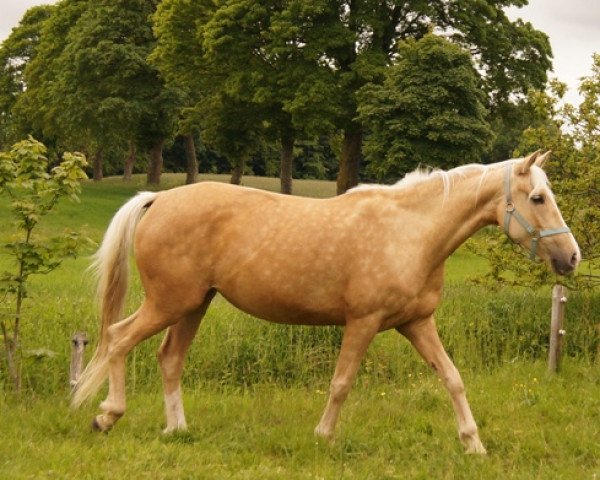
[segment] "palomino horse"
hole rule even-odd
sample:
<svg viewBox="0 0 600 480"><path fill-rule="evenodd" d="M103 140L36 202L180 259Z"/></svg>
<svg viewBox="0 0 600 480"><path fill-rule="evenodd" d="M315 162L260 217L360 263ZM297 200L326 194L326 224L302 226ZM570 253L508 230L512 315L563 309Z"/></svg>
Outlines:
<svg viewBox="0 0 600 480"><path fill-rule="evenodd" d="M442 293L445 260L465 240L486 224L503 224L509 237L551 264L557 274L573 272L580 259L578 245L563 221L541 166L546 156L537 152L527 157L486 166L478 165L463 166L447 172L413 173L394 186L362 186L332 199L299 198L218 183L203 183L156 193L141 193L116 212L96 257L101 305L101 330L98 348L76 387L73 400L75 407L94 394L108 375L110 388L93 427L107 432L125 412L125 357L138 343L168 327L158 355L163 379L167 432L186 429L180 384L185 354L216 291L244 312L273 322L315 325L344 325L344 334L327 405L314 433L331 440L342 405L347 396L367 347L378 332L393 328L405 336L445 383L456 414L459 436L468 452L485 453L459 374L439 340L433 315ZM120 321L128 280L128 256L132 243L146 298L132 316Z"/></svg>

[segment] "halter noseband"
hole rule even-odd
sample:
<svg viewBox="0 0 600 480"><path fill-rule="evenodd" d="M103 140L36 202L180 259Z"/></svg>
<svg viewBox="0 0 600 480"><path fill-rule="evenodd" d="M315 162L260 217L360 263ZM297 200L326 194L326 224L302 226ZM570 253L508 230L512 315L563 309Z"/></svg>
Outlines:
<svg viewBox="0 0 600 480"><path fill-rule="evenodd" d="M570 233L570 229L566 226L553 229L543 230L539 231L529 223L517 210L512 200L511 189L511 180L512 164L507 164L505 170L504 186L506 199L506 209L504 219L504 230L509 239L511 239L509 231L510 221L513 217L527 232L532 238L531 242L530 257L531 260L535 259L536 255L538 242L541 238L564 233Z"/></svg>

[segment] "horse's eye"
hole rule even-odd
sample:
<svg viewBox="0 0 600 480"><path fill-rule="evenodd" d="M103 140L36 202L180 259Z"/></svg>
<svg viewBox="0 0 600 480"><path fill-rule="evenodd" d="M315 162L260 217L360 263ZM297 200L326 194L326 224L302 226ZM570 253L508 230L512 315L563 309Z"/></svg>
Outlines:
<svg viewBox="0 0 600 480"><path fill-rule="evenodd" d="M531 197L531 200L534 204L539 205L544 204L545 200L543 196L541 195L535 195Z"/></svg>

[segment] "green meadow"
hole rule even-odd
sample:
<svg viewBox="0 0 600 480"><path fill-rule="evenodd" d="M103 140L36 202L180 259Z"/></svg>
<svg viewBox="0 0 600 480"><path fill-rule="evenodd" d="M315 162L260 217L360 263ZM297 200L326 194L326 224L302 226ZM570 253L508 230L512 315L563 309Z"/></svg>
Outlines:
<svg viewBox="0 0 600 480"><path fill-rule="evenodd" d="M441 338L463 376L469 398L488 456L466 456L456 434L454 415L446 391L404 339L394 332L381 333L374 341L363 364L356 385L344 407L336 441L331 445L315 439L312 432L321 415L341 338L341 329L274 325L249 317L217 296L206 316L189 354L184 376L184 393L189 433L165 436L160 433L164 422L160 376L155 356L161 335L138 346L128 361L128 412L108 435L91 433L90 424L104 391L91 404L75 411L70 409L68 377L72 333L85 330L93 345L99 327L93 297L94 283L86 271L92 247L47 276L32 277L23 320L24 393L16 397L5 384L4 363L0 369L0 478L99 478L316 479L495 478L600 479L600 299L597 294L572 292L568 302L563 367L557 376L546 371L550 314L550 291L506 288L492 290L469 281L486 270L485 261L461 247L448 261L445 295L437 314ZM99 243L109 220L121 204L145 186L141 175L128 185L115 178L84 185L80 204L62 202L35 234L40 236L60 234L66 229L76 230ZM295 194L319 197L334 196L336 186L332 182L295 180ZM0 242L10 239L12 230L6 199L0 199ZM245 177L243 184L277 191L278 179ZM143 296L137 278L133 273L127 310L135 309ZM182 175L164 174L162 189L182 184ZM10 314L10 299L2 299L0 314ZM11 268L10 257L0 255L1 269ZM226 176L202 176L202 180L228 181Z"/></svg>

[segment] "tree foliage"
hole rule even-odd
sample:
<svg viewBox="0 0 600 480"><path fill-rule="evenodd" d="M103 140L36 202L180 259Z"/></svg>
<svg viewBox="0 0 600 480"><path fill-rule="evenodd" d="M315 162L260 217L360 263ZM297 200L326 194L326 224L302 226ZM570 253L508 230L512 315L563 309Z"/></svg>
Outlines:
<svg viewBox="0 0 600 480"><path fill-rule="evenodd" d="M193 152L193 137L199 129L204 144L221 152L241 174L243 163L268 143L280 145L282 163L289 175L294 142L330 136L339 142L339 193L357 183L365 129L357 113L361 88L390 83L388 70L400 59L397 46L411 39L418 41L431 32L444 36L469 51L477 72L477 86L485 93L485 105L497 130L502 132L491 156L500 155L513 147L515 136L513 117L523 110L510 107L530 88L544 88L551 55L547 37L527 23L509 20L502 9L512 5L524 6L527 0L467 0L453 3L446 0L375 1L323 0L283 0L265 3L252 0L100 0L63 0L43 14L32 10L21 31L39 31L39 35L24 35L35 55L20 54L20 75L4 76L18 81L6 87L18 93L7 102L0 99L1 122L10 117L15 132L36 134L60 149L80 149L92 154L97 165L110 149L121 154L149 151L152 177L159 169L161 147L176 135L186 136L187 152ZM17 86L21 75L28 88Z"/></svg>
<svg viewBox="0 0 600 480"><path fill-rule="evenodd" d="M41 36L42 26L52 13L54 7L45 5L31 8L25 13L18 26L14 28L9 36L2 44L0 48L0 147L6 142L17 135L18 127L15 123L15 119L12 110L20 95L24 93L27 87L25 80L24 70L36 55Z"/></svg>
<svg viewBox="0 0 600 480"><path fill-rule="evenodd" d="M478 76L473 66L468 52L440 37L430 34L417 41L409 40L399 45L397 62L385 70L383 83L379 85L367 85L358 93L359 107L359 119L368 132L365 148L370 172L379 178L401 177L418 164L447 168L469 162L477 162L488 147L493 136L486 119L485 99L478 85Z"/></svg>
<svg viewBox="0 0 600 480"><path fill-rule="evenodd" d="M154 47L151 18L157 2L150 0L105 0L98 2L79 0L66 0L58 4L43 28L38 53L24 72L28 87L22 96L17 109L21 116L32 119L33 129L43 133L44 137L54 139L64 147L82 149L94 155L96 179L102 172L100 164L103 152L117 148L127 151L132 143L138 145L142 151L157 153L153 157L160 163L160 151L165 140L173 131L173 114L179 103L178 91L166 87L157 70L148 63L147 58Z"/></svg>
<svg viewBox="0 0 600 480"><path fill-rule="evenodd" d="M315 29L326 33L314 38L313 44L305 46L321 52L321 64L331 69L341 113L337 126L344 131L340 160L340 175L338 179L338 193L357 183L364 125L356 121L358 93L365 85L383 83L385 68L396 61L396 45L408 39L418 40L431 31L448 35L452 40L470 51L480 74L481 85L486 94L488 107L502 104L512 96L521 94L531 88L543 88L546 80L546 72L550 67L550 46L546 35L534 29L530 24L519 21L511 22L502 9L511 5L522 6L527 4L526 0L468 0L459 2L433 1L384 2L367 0L359 2L351 1L319 2L322 7L321 15L307 23L306 30Z"/></svg>
<svg viewBox="0 0 600 480"><path fill-rule="evenodd" d="M469 50L479 72L476 84L486 95L484 103L486 108L494 106L501 116L501 104L533 87L543 88L550 63L550 47L546 36L527 23L509 21L503 11L505 6L526 4L525 0L448 2L442 1L414 1L408 2L293 0L263 4L248 0L227 0L215 4L201 0L166 0L155 17L159 52L156 56L164 72L176 72L179 84L207 95L201 101L197 99L190 111L196 111L207 141L231 147L226 130L238 138L257 139L281 136L282 130L295 137L302 133L328 134L336 130L341 132L339 192L343 191L357 181L364 127L357 115L359 91L367 85L381 86L388 76L384 72L398 60L397 45L409 39L420 39L433 29L436 34L444 32L453 42ZM185 52L192 66L187 68L177 53ZM238 110L238 116L230 117L226 110ZM185 36L179 30L185 24ZM195 78L189 70L199 73Z"/></svg>
<svg viewBox="0 0 600 480"><path fill-rule="evenodd" d="M36 53L27 64L24 73L27 90L19 96L13 109L13 114L19 118L22 124L21 133L31 133L53 143L60 141L64 144L68 144L71 138L78 138L73 131L71 122L63 123L62 114L63 110L62 95L57 82L62 74L60 62L61 55L69 41L69 33L84 12L88 3L88 0L65 0L55 7L50 16L42 25L40 31L40 38Z"/></svg>
<svg viewBox="0 0 600 480"><path fill-rule="evenodd" d="M299 39L290 32L297 32L305 18L302 13L311 7L311 2L279 2L268 4L247 0L231 0L215 4L198 0L190 2L168 0L162 3L155 17L155 29L159 41L152 58L170 82L177 84L188 93L190 103L184 111L186 120L201 129L204 140L230 159L234 170L243 169L243 163L266 143L277 142L281 144L281 158L282 170L287 169L287 173L282 175L282 187L286 190L290 188L293 145L297 138L322 132L324 123L328 117L323 107L331 96L324 93L326 82L320 81L319 76L324 70L315 68L317 59L307 57L298 45ZM182 36L180 26L186 24L188 35ZM184 57L189 61L184 63L180 59Z"/></svg>

